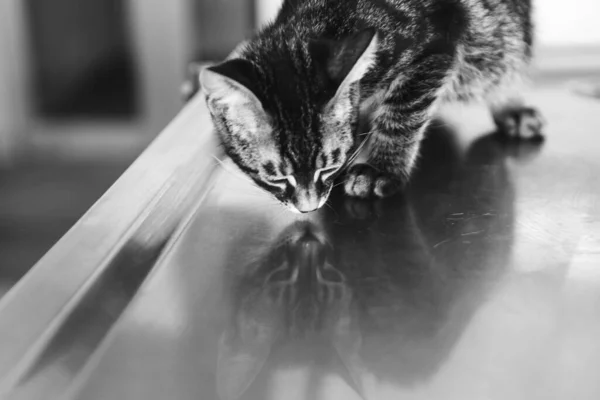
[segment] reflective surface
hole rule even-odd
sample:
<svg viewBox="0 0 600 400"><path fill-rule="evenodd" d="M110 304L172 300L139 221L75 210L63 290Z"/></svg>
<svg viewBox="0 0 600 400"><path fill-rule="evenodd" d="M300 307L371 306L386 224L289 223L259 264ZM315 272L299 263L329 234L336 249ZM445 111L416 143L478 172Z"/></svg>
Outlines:
<svg viewBox="0 0 600 400"><path fill-rule="evenodd" d="M189 220L174 233L139 290L133 285L122 297L127 299L102 340L90 340L90 325L72 324L66 334L72 345L49 342L44 365L24 377L13 392L15 398L43 398L52 381L69 374L66 398L86 399L599 399L600 393L600 147L595 135L600 119L600 103L571 96L558 89L546 89L532 96L549 119L548 140L542 143L505 142L490 132L491 122L483 109L448 108L444 121L433 125L424 145L419 167L405 193L386 200L360 201L335 194L326 208L306 217L288 213L226 164L217 174L214 187ZM76 348L88 355L73 368L61 362ZM139 254L154 257L159 248L139 249ZM88 321L103 313L89 306ZM81 301L107 302L102 295ZM118 271L110 279L120 280Z"/></svg>

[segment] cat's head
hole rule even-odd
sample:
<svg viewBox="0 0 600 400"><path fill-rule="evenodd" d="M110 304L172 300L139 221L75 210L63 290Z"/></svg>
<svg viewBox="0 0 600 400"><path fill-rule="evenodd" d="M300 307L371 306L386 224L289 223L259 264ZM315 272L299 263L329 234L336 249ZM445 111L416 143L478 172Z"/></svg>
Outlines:
<svg viewBox="0 0 600 400"><path fill-rule="evenodd" d="M228 156L257 184L295 212L310 212L324 205L332 188L333 180L357 147L357 129L359 113L359 82L374 64L377 50L377 36L374 30L369 29L340 40L294 40L278 43L273 40L255 40L239 57L201 71L200 81L207 98L208 106Z"/></svg>

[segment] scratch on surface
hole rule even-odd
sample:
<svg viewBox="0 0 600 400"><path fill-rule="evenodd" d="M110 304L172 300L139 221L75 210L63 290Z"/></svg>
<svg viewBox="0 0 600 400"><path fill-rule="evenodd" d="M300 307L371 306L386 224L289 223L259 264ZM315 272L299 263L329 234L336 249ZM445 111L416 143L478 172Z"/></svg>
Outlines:
<svg viewBox="0 0 600 400"><path fill-rule="evenodd" d="M470 232L461 234L461 236L470 236L479 234L484 232L484 230L480 230L478 231Z"/></svg>
<svg viewBox="0 0 600 400"><path fill-rule="evenodd" d="M493 217L497 216L497 214L489 212L488 213L480 214L476 214L466 215L463 213L454 213L449 215L446 219L449 221L468 221L472 219L480 218L485 217Z"/></svg>
<svg viewBox="0 0 600 400"><path fill-rule="evenodd" d="M454 213L445 218L450 221L458 221L463 219L464 217L464 213Z"/></svg>
<svg viewBox="0 0 600 400"><path fill-rule="evenodd" d="M441 246L441 245L451 241L451 239L448 239L444 240L434 245L433 248L437 248L437 247Z"/></svg>

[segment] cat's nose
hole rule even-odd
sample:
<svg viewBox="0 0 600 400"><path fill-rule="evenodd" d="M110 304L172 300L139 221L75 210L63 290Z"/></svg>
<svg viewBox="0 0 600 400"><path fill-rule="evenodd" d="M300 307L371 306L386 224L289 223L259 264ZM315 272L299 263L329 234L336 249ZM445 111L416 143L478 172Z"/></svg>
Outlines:
<svg viewBox="0 0 600 400"><path fill-rule="evenodd" d="M306 192L298 195L297 196L294 202L295 208L301 213L308 213L317 210L320 206L320 200L316 195Z"/></svg>

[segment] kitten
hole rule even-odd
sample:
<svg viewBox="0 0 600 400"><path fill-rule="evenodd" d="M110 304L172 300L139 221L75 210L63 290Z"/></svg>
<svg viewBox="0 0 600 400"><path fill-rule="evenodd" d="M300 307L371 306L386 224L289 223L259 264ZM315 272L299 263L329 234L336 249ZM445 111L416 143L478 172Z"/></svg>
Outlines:
<svg viewBox="0 0 600 400"><path fill-rule="evenodd" d="M285 0L276 19L240 49L235 57L201 72L200 83L206 95L209 109L227 154L254 182L296 212L309 212L319 208L326 202L336 177L345 171L344 186L347 195L363 198L389 196L403 187L415 165L421 140L436 108L445 101L483 100L489 103L499 131L515 137L541 137L542 118L535 109L525 107L518 97L510 97L510 89L523 73L531 57L532 31L530 0ZM353 163L361 150L367 150L366 162Z"/></svg>

